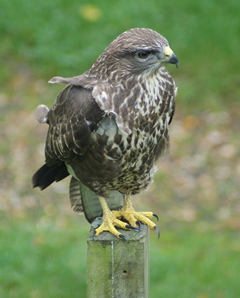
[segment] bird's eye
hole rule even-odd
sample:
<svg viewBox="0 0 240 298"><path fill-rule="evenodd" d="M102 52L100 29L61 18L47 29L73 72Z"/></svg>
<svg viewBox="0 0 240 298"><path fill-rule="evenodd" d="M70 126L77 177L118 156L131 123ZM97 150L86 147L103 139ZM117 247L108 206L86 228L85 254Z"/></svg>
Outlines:
<svg viewBox="0 0 240 298"><path fill-rule="evenodd" d="M146 51L142 51L138 53L138 57L142 59L146 59L150 54L151 53Z"/></svg>

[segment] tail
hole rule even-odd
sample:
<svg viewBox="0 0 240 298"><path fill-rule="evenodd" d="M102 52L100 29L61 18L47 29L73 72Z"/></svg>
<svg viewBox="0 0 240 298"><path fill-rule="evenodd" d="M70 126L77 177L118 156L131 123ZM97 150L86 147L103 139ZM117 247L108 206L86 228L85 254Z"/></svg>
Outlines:
<svg viewBox="0 0 240 298"><path fill-rule="evenodd" d="M95 218L102 214L102 208L97 195L86 186L72 176L70 183L69 192L71 205L74 211L79 212L83 212L85 216L89 223L92 223ZM57 182L63 179L69 175L65 163L62 162L60 165L56 164L52 166L45 164L33 175L32 180L32 184L33 188L38 187L42 190L46 188L55 181ZM105 198L107 202L110 209L114 210L118 210L122 209L124 200L124 195L117 191L110 191L107 197Z"/></svg>
<svg viewBox="0 0 240 298"><path fill-rule="evenodd" d="M70 182L69 193L71 205L74 211L79 212L79 213L83 212L88 222L92 223L96 217L101 216L102 212L102 208L99 200L98 195L91 190L80 181L73 177L72 177ZM121 210L123 206L124 200L124 196L120 192L116 191L110 191L107 197L105 197L106 201L108 205L111 210Z"/></svg>
<svg viewBox="0 0 240 298"><path fill-rule="evenodd" d="M69 175L65 163L62 162L59 166L59 164L52 165L54 166L49 166L45 164L39 169L37 171L33 176L32 179L32 184L33 188L38 187L42 190L46 188L55 181L57 182L63 179Z"/></svg>

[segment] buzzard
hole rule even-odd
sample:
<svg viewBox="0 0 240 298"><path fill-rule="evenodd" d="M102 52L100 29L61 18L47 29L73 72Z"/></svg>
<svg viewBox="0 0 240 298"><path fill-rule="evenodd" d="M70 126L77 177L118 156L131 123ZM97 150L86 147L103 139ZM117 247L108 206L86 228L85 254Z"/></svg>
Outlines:
<svg viewBox="0 0 240 298"><path fill-rule="evenodd" d="M49 125L45 150L45 163L33 176L32 181L33 187L38 187L42 190L55 181L59 181L70 175L72 176L69 189L71 203L75 211L84 212L86 218L90 223L102 213L103 219L102 223L95 231L96 236L107 230L117 237L127 240L116 228L131 229L140 227L140 223L146 224L153 230L159 231L155 223L150 220L155 214L151 212L136 212L132 205L131 196L138 193L147 187L152 180L155 169L154 165L157 159L169 145L168 128L174 113L177 89L173 79L164 66L167 62L178 66L178 59L171 49L167 40L157 32L147 28L135 28L122 33L110 44L85 73L71 78L55 77L48 82L68 84L60 93L50 110L44 105L38 106L36 113L38 121Z"/></svg>

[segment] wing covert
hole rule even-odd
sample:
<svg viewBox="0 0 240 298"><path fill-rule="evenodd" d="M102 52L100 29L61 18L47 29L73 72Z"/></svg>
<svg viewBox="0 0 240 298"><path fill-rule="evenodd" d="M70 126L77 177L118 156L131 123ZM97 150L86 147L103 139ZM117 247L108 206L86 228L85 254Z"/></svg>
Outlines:
<svg viewBox="0 0 240 298"><path fill-rule="evenodd" d="M52 108L48 113L49 128L46 143L46 147L45 151L47 163L51 163L51 161L56 159L64 161L72 159L75 154L84 154L90 144L92 131L96 129L98 123L102 118L104 113L103 112L95 101L92 96L92 91L84 88L80 86L68 85L58 96Z"/></svg>

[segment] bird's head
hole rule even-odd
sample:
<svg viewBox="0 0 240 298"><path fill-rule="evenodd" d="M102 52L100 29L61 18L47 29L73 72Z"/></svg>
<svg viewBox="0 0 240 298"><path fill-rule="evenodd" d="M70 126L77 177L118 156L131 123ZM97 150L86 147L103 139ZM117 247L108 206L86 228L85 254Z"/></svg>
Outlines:
<svg viewBox="0 0 240 298"><path fill-rule="evenodd" d="M144 74L150 75L154 73L166 63L175 64L178 68L178 59L171 49L167 40L161 35L154 30L143 28L135 28L124 32L115 39L105 50L101 56L97 59L92 68L93 71L95 67L103 73L103 77L114 78L117 74L121 76L128 75L132 75L136 76Z"/></svg>

